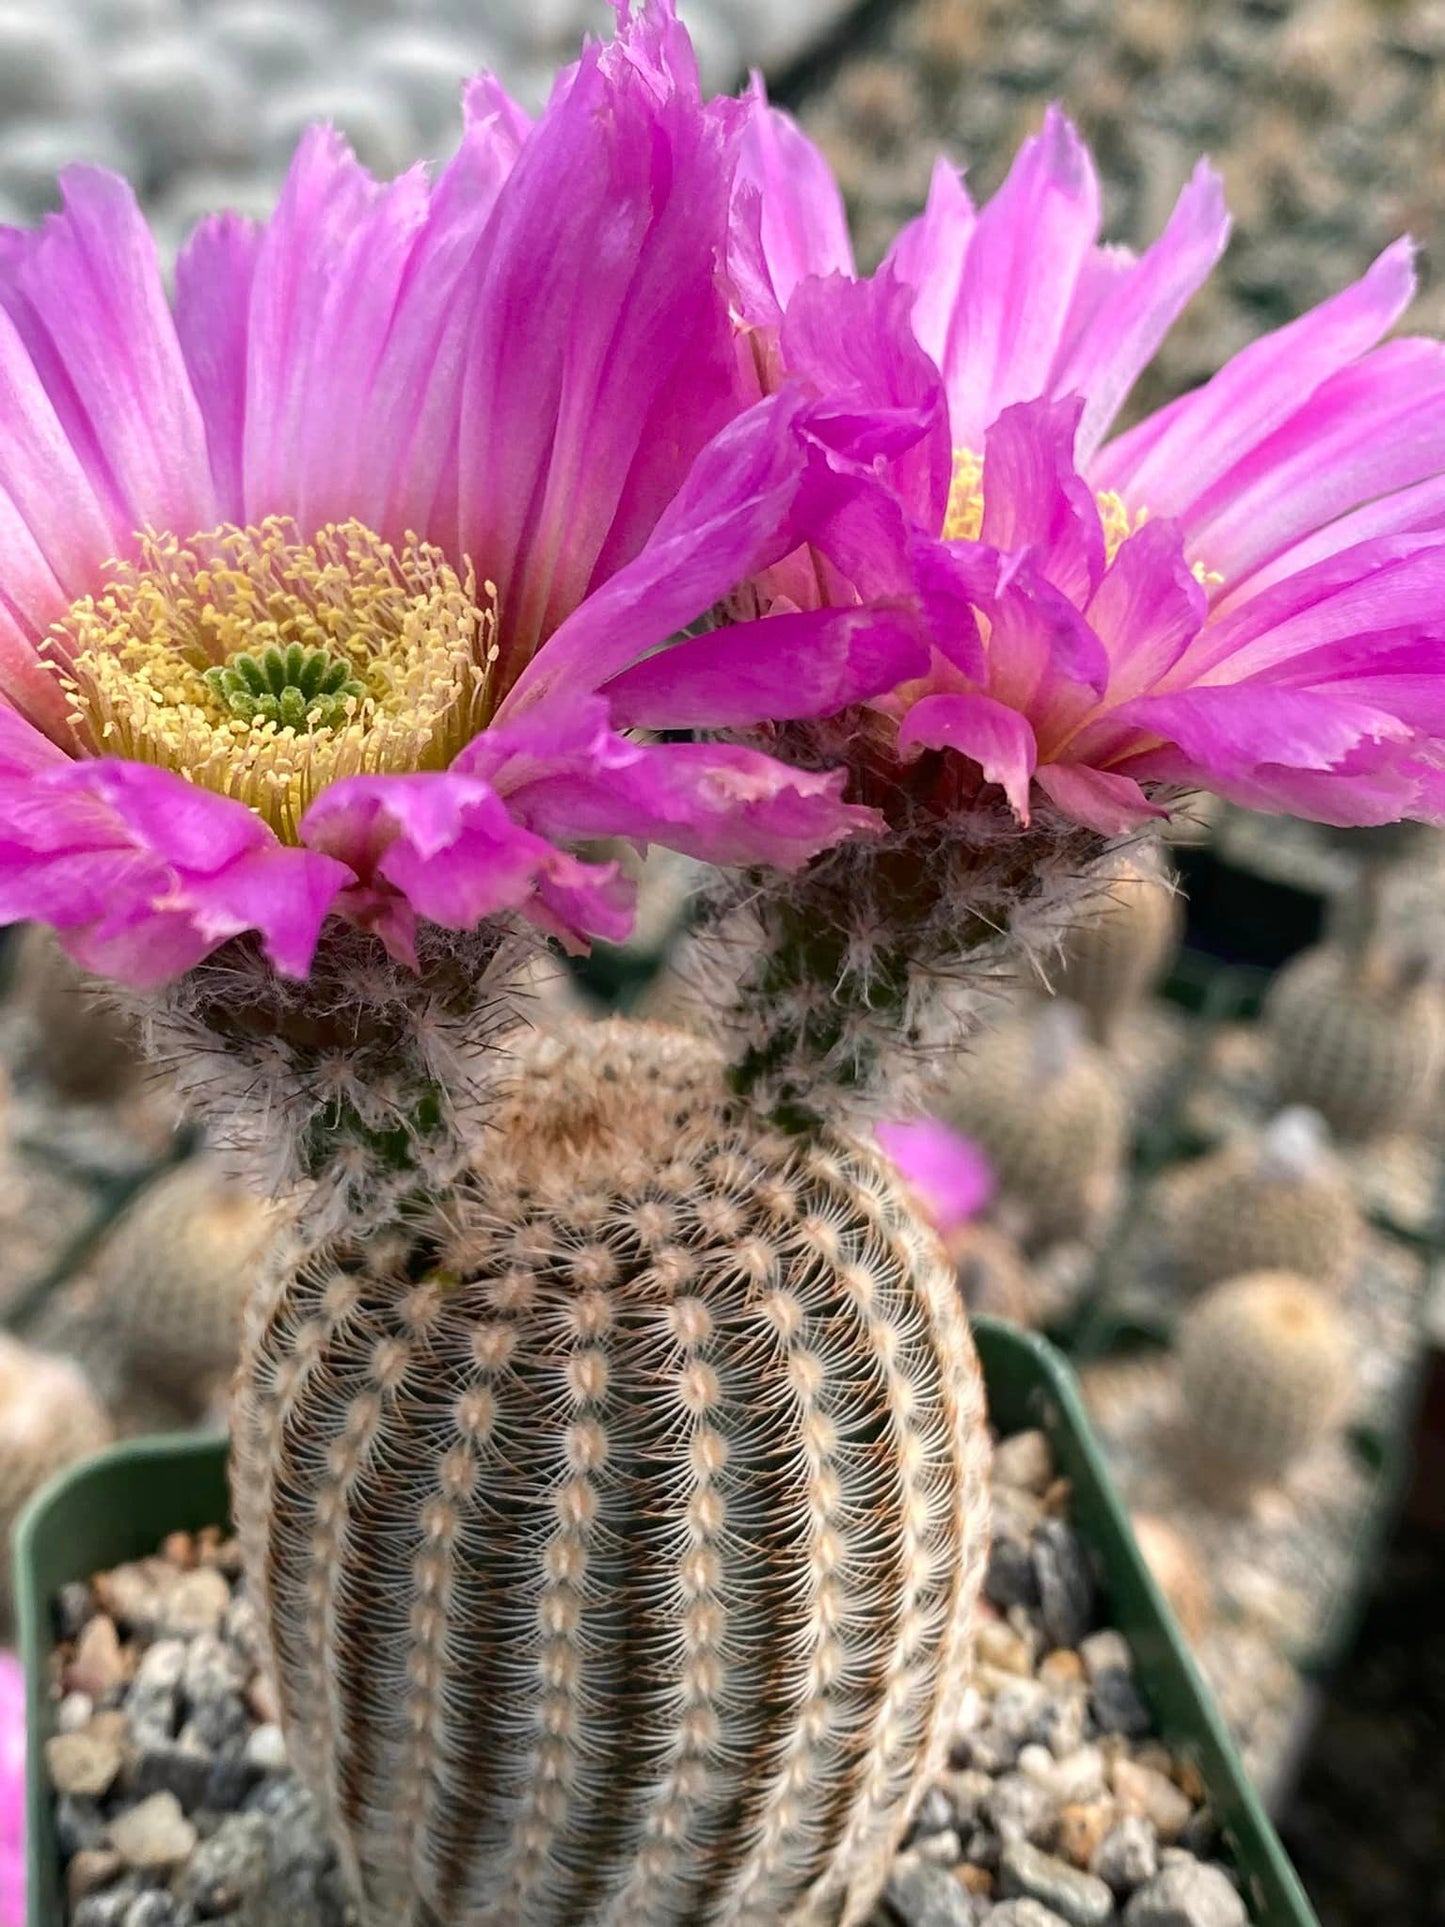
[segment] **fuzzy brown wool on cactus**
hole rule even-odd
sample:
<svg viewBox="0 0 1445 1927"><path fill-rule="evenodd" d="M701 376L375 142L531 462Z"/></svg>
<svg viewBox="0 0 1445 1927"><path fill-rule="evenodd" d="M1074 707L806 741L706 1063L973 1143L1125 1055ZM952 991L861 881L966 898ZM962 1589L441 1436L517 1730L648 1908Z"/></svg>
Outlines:
<svg viewBox="0 0 1445 1927"><path fill-rule="evenodd" d="M987 1440L981 1382L950 1268L884 1160L834 1128L786 1134L729 1092L721 1056L682 1033L613 1020L520 1037L494 1126L467 1174L412 1209L387 1238L337 1237L294 1266L278 1261L251 1305L234 1425L237 1515L300 1771L321 1800L371 1924L462 1927L838 1927L865 1919L914 1805L942 1759L965 1674L985 1542Z"/></svg>

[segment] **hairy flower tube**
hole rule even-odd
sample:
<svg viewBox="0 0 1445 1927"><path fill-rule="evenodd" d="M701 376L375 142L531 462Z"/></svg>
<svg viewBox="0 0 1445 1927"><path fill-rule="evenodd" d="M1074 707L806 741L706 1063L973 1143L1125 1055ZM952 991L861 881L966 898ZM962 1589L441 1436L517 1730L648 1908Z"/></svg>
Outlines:
<svg viewBox="0 0 1445 1927"><path fill-rule="evenodd" d="M1225 246L1228 224L1217 177L1201 164L1159 239L1140 256L1099 245L1099 188L1090 155L1062 113L1052 110L995 197L976 210L952 167L938 165L926 211L904 230L876 276L856 277L838 190L817 150L755 92L735 185L729 263L740 332L761 393L798 380L819 403L812 424L836 472L886 479L930 637L930 667L825 723L787 723L760 740L802 767L849 766L851 799L880 808L895 835L819 858L797 892L774 895L792 935L775 934L762 1001L816 1004L813 1052L830 1051L843 1082L870 1084L867 1051L846 1033L860 1009L922 1043L938 983L1008 933L1045 949L1075 900L1074 879L1107 843L1166 814L1172 793L1201 786L1244 804L1349 825L1439 815L1445 791L1445 348L1426 340L1383 341L1414 287L1408 242L1391 247L1358 284L1238 355L1204 386L1115 437L1110 429L1132 385ZM757 577L735 613L824 605L836 588L799 550ZM876 511L872 531L855 530L865 558L897 541ZM752 1070L766 1075L782 1062L776 1029L761 1037Z"/></svg>
<svg viewBox="0 0 1445 1927"><path fill-rule="evenodd" d="M842 779L788 771L748 747L631 740L613 726L607 688L800 538L827 547L839 500L811 487L796 395L740 410L731 321L717 271L732 166L729 117L702 104L690 48L667 8L649 7L565 73L535 126L487 79L471 85L461 149L433 183L420 169L378 185L328 130L306 136L271 220L208 219L183 251L168 304L150 238L124 183L94 168L67 172L63 213L0 240L0 918L50 921L87 968L141 987L175 978L232 936L256 930L276 967L303 976L332 913L378 934L395 957L414 962L418 919L465 932L496 912L519 912L570 943L626 931L630 905L614 871L570 854L577 841L612 834L660 840L709 859L794 863L866 820L837 796ZM814 666L803 706L887 677L869 666L890 630L833 608L795 615L788 626Z"/></svg>

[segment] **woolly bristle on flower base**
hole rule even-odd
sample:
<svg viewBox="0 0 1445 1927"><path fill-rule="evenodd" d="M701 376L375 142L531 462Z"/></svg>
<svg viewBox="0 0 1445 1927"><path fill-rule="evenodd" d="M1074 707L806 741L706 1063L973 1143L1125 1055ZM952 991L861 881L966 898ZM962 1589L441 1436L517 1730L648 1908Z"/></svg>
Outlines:
<svg viewBox="0 0 1445 1927"><path fill-rule="evenodd" d="M305 1189L308 1226L316 1232L386 1224L416 1189L448 1181L476 1143L508 1060L494 1047L526 1007L525 966L536 953L536 937L491 919L474 933L458 933L425 923L417 931L417 970L393 960L373 935L335 919L325 926L308 979L279 975L253 937L234 938L178 980L139 997L116 993L136 1019L147 1053L167 1073L185 1104L209 1122L213 1145L266 1196L283 1197Z"/></svg>
<svg viewBox="0 0 1445 1927"><path fill-rule="evenodd" d="M880 800L890 827L881 834L827 851L793 875L760 872L720 881L695 944L701 969L711 950L715 983L730 953L729 999L713 1012L731 1042L734 1086L781 1122L798 1129L822 1114L860 1124L920 1106L946 1073L948 1056L1018 975L1046 974L1099 866L1120 843L1079 825L1043 801L1023 826L999 793L980 783L966 796L957 786L968 769L955 758L929 752ZM847 752L820 725L808 733L824 756ZM936 782L930 785L924 762L937 763ZM937 807L945 782L956 794Z"/></svg>

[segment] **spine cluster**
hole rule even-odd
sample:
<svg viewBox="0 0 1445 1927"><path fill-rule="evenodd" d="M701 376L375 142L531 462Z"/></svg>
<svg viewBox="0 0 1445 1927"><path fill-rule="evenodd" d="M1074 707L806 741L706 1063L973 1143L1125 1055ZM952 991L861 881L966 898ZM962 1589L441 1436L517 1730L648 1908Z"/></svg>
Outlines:
<svg viewBox="0 0 1445 1927"><path fill-rule="evenodd" d="M726 880L719 886L684 967L700 985L696 1001L722 1030L736 1087L766 1111L800 1128L816 1116L865 1122L918 1104L935 1087L950 1051L975 1025L986 1006L1020 974L1044 981L1106 845L1103 839L1040 810L1031 828L1020 828L1004 808L974 805L955 814L921 813L878 838L847 843L819 857L796 874Z"/></svg>
<svg viewBox="0 0 1445 1927"><path fill-rule="evenodd" d="M389 1238L335 1240L295 1268L280 1262L253 1304L235 1424L238 1509L293 1744L348 1856L369 1921L445 1921L452 1927L832 1927L866 1917L914 1800L946 1749L985 1546L986 1440L980 1380L949 1269L880 1158L832 1130L792 1139L728 1097L717 1056L681 1035L615 1022L521 1042L497 1129L466 1176L417 1207Z"/></svg>
<svg viewBox="0 0 1445 1927"><path fill-rule="evenodd" d="M169 987L129 1000L148 1056L163 1068L186 1106L206 1124L211 1144L265 1196L304 1200L308 1225L319 1235L346 1225L355 1233L393 1221L411 1194L449 1182L488 1122L502 1058L495 1046L526 1003L525 970L536 946L489 923L466 935L422 923L416 932L417 970L388 956L377 937L334 918L325 928L310 976L302 982L279 976L250 937L232 940Z"/></svg>

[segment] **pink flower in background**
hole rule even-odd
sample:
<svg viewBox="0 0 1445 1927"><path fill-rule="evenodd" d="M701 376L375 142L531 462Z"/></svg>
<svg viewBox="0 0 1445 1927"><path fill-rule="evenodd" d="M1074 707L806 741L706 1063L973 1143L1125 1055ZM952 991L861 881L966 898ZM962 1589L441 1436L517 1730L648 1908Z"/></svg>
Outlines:
<svg viewBox="0 0 1445 1927"><path fill-rule="evenodd" d="M875 1137L887 1157L891 1159L919 1201L929 1221L945 1240L974 1219L986 1206L994 1190L993 1173L982 1150L975 1143L936 1118L883 1122L875 1127Z"/></svg>
<svg viewBox="0 0 1445 1927"><path fill-rule="evenodd" d="M25 1836L26 1789L25 1784L26 1744L25 1688L22 1668L13 1653L0 1652L0 1927L24 1927L26 1891Z"/></svg>
<svg viewBox="0 0 1445 1927"><path fill-rule="evenodd" d="M283 972L305 973L325 917L345 914L409 958L417 917L458 928L517 910L568 941L626 933L631 903L613 868L580 861L564 846L604 834L654 839L707 859L793 864L872 819L838 800L843 777L787 769L745 746L630 741L618 724L689 728L702 666L685 643L663 676L648 664L747 577L805 540L822 556L847 539L856 483L821 466L796 394L740 395L733 324L717 270L726 223L737 107L704 107L687 38L660 0L565 73L536 125L487 79L470 87L460 151L433 184L420 169L379 185L325 129L303 140L273 219L260 227L227 215L203 223L181 256L169 305L149 235L124 183L92 167L65 174L65 208L34 233L0 233L0 918L51 922L82 965L142 987L178 975L232 935L255 928ZM906 610L829 606L774 617L769 634L799 666L781 679L740 631L728 715L746 722L833 707L896 681L898 661L927 662Z"/></svg>
<svg viewBox="0 0 1445 1927"><path fill-rule="evenodd" d="M1445 348L1424 339L1381 342L1407 306L1414 284L1408 243L1391 247L1359 283L1238 355L1204 386L1111 440L1112 423L1135 381L1224 248L1228 226L1217 176L1201 164L1161 236L1142 256L1099 245L1100 191L1090 155L1063 114L1052 109L994 198L976 210L955 170L940 162L925 213L903 230L877 276L856 279L837 186L802 132L755 96L734 198L729 268L761 393L792 376L819 401L813 425L836 471L885 475L910 533L914 584L930 619L933 664L856 718L876 765L949 808L996 783L1023 823L1042 794L1063 817L1111 836L1161 812L1156 787L1204 785L1244 804L1350 825L1441 814L1445 799ZM760 577L757 598L813 606L832 592L794 558Z"/></svg>

